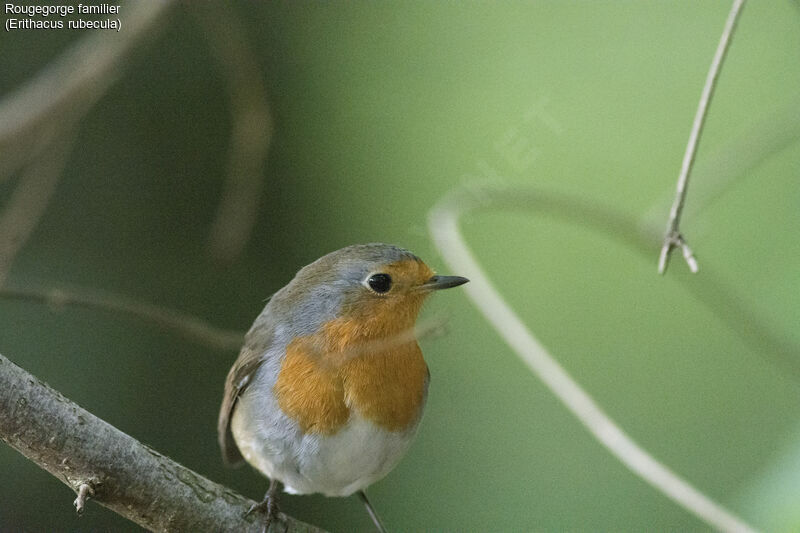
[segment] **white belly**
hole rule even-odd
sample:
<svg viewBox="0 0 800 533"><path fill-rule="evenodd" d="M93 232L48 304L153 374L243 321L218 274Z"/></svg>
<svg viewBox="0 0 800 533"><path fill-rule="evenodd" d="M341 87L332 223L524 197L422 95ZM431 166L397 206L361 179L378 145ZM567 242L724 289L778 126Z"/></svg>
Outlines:
<svg viewBox="0 0 800 533"><path fill-rule="evenodd" d="M238 446L246 461L269 478L281 481L287 492L295 494L321 493L327 496L347 496L381 479L392 470L406 452L416 433L418 423L403 432L390 432L363 418L353 411L348 422L333 435L303 434L298 425L279 409L269 387L255 387L251 385L238 400L231 421L231 429ZM263 375L256 378L264 379Z"/></svg>

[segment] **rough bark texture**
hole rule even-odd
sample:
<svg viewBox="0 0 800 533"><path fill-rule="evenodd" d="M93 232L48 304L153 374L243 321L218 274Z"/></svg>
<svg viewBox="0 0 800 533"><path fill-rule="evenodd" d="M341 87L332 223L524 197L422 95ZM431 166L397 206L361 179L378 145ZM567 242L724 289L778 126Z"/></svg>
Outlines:
<svg viewBox="0 0 800 533"><path fill-rule="evenodd" d="M46 384L0 355L0 439L49 472L77 492L82 484L89 484L93 500L151 531L262 531L264 515L257 512L246 518L245 513L254 502L188 469L146 446L83 409ZM280 514L279 521L271 524L270 531L319 532L323 530Z"/></svg>

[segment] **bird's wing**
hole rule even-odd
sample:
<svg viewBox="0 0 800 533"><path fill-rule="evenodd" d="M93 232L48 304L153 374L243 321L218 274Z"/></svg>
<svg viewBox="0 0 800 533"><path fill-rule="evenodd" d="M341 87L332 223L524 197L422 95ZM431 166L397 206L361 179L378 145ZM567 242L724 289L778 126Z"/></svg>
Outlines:
<svg viewBox="0 0 800 533"><path fill-rule="evenodd" d="M218 439L224 461L227 465L232 466L239 464L243 459L230 430L231 417L238 397L245 389L252 379L255 372L264 360L265 352L261 349L255 348L246 344L241 351L237 359L231 368L226 378L224 395L218 421Z"/></svg>

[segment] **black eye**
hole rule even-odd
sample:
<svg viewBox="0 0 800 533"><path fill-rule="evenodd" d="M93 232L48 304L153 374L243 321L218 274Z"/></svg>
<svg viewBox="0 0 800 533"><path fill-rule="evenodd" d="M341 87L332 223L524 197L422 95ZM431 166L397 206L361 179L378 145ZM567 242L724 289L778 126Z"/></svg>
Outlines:
<svg viewBox="0 0 800 533"><path fill-rule="evenodd" d="M379 274L374 274L368 278L367 283L370 288L377 293L382 294L388 292L391 288L392 284L392 280L390 275L383 273L377 273Z"/></svg>

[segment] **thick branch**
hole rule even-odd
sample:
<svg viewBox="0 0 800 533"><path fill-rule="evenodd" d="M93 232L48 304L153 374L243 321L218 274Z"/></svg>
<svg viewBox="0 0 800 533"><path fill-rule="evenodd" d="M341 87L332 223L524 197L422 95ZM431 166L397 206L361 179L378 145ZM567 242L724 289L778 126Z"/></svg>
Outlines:
<svg viewBox="0 0 800 533"><path fill-rule="evenodd" d="M87 497L152 531L262 531L264 517L258 513L245 517L245 513L254 502L200 475L153 450L83 409L0 354L0 438L35 463L55 476L78 493L81 504ZM278 521L271 524L270 531L318 532L322 530L281 514Z"/></svg>

